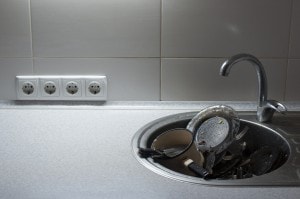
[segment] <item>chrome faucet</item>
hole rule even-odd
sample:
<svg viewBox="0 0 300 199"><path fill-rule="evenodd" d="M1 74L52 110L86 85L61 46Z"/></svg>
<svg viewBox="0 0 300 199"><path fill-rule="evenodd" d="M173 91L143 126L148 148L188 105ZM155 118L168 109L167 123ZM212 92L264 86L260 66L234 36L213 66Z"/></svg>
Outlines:
<svg viewBox="0 0 300 199"><path fill-rule="evenodd" d="M258 104L257 111L257 117L258 121L263 122L267 122L271 121L272 118L275 111L276 111L283 114L287 111L286 107L282 104L274 100L267 100L267 79L266 74L264 68L262 64L255 56L248 54L238 54L233 56L227 60L223 63L220 69L220 75L224 76L228 76L230 72L232 66L241 61L248 61L253 64L254 68L255 67L258 78L259 94Z"/></svg>

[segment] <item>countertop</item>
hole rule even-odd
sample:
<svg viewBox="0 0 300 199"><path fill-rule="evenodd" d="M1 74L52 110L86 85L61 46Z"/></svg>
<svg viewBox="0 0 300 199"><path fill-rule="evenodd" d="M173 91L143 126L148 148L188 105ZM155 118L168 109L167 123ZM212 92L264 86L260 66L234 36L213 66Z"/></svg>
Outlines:
<svg viewBox="0 0 300 199"><path fill-rule="evenodd" d="M63 198L81 199L100 198L180 198L239 198L300 198L300 187L229 187L207 186L185 183L169 179L153 172L141 165L134 157L132 153L131 141L134 134L143 126L149 122L164 116L183 112L196 111L213 104L227 104L240 111L254 111L256 106L253 102L175 102L119 102L99 104L93 104L71 103L73 104L36 102L0 102L0 198L44 199ZM290 111L300 111L298 102L287 104Z"/></svg>

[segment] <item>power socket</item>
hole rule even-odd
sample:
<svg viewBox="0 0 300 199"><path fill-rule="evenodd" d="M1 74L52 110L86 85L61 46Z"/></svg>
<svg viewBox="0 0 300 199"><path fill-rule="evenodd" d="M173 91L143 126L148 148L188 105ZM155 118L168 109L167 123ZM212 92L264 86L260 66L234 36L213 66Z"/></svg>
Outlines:
<svg viewBox="0 0 300 199"><path fill-rule="evenodd" d="M93 81L89 83L87 91L88 94L92 94L94 96L100 93L102 89L101 90L101 85L100 83L96 81Z"/></svg>
<svg viewBox="0 0 300 199"><path fill-rule="evenodd" d="M39 84L40 88L41 98L45 100L46 99L50 99L55 98L59 99L61 89L60 88L60 79L54 76L43 76L39 78Z"/></svg>
<svg viewBox="0 0 300 199"><path fill-rule="evenodd" d="M52 81L47 81L49 82L45 82L43 89L47 95L51 96L55 94L56 92L57 94L57 88L56 84Z"/></svg>
<svg viewBox="0 0 300 199"><path fill-rule="evenodd" d="M105 76L90 76L85 80L85 84L86 88L85 87L86 94L86 98L91 99L106 100L107 98L107 80Z"/></svg>
<svg viewBox="0 0 300 199"><path fill-rule="evenodd" d="M84 84L84 80L83 82L79 77L73 76L75 77L66 77L62 79L62 92L64 97L71 98L75 99L80 98L82 99L82 88L84 88L85 87L81 84Z"/></svg>
<svg viewBox="0 0 300 199"><path fill-rule="evenodd" d="M34 76L17 76L16 79L16 83L17 97L18 99L27 100L36 100L38 97L38 78L37 78Z"/></svg>

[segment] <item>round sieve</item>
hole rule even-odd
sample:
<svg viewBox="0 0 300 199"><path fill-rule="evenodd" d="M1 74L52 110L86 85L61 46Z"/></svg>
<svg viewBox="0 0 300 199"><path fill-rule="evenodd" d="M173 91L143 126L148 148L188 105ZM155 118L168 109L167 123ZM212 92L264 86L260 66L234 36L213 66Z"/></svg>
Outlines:
<svg viewBox="0 0 300 199"><path fill-rule="evenodd" d="M214 152L216 155L222 152L234 141L239 129L239 119L236 112L232 108L228 106L222 105L218 105L216 106L208 107L200 112L188 123L187 128L193 135L194 141L199 151L204 152L202 153L209 152Z"/></svg>

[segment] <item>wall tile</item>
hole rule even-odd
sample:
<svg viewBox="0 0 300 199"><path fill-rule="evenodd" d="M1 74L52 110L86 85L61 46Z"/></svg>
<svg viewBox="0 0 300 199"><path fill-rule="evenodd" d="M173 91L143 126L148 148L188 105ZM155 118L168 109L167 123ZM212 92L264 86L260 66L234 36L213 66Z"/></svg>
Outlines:
<svg viewBox="0 0 300 199"><path fill-rule="evenodd" d="M30 58L0 58L0 100L16 100L16 92L15 77L18 75L32 75L33 73L33 66L32 59Z"/></svg>
<svg viewBox="0 0 300 199"><path fill-rule="evenodd" d="M291 59L293 60L289 60L287 76L286 95L285 100L288 101L300 101L300 94L299 90L300 86L300 80L299 76L300 72L300 59Z"/></svg>
<svg viewBox="0 0 300 199"><path fill-rule="evenodd" d="M165 57L226 57L241 52L254 54L259 57L278 57L282 58L288 56L288 47L291 6L291 0L254 0L250 1L242 0L217 0L213 1L199 0L163 0L162 29L162 55Z"/></svg>
<svg viewBox="0 0 300 199"><path fill-rule="evenodd" d="M35 74L40 75L106 75L108 80L108 100L115 100L119 101L128 100L160 100L160 59L156 58L56 58L38 58L34 60Z"/></svg>
<svg viewBox="0 0 300 199"><path fill-rule="evenodd" d="M40 0L31 0L32 10L33 48L35 57L160 57L160 0L100 0Z"/></svg>
<svg viewBox="0 0 300 199"><path fill-rule="evenodd" d="M161 90L162 100L168 100L207 101L211 100L216 101L238 100L250 101L258 99L258 82L254 68L250 63L246 62L236 64L232 69L230 75L227 77L223 77L219 75L219 69L224 60L225 59L204 58L186 59L182 59L162 59L162 83ZM286 60L282 59L262 59L267 74L269 86L269 99L283 100L284 96L285 81L286 75Z"/></svg>
<svg viewBox="0 0 300 199"><path fill-rule="evenodd" d="M293 8L291 28L291 35L290 46L290 50L289 54L290 58L300 58L300 1L298 0L294 0L293 3Z"/></svg>
<svg viewBox="0 0 300 199"><path fill-rule="evenodd" d="M30 21L29 8L29 0L1 0L0 3L0 57L32 57L31 44Z"/></svg>

